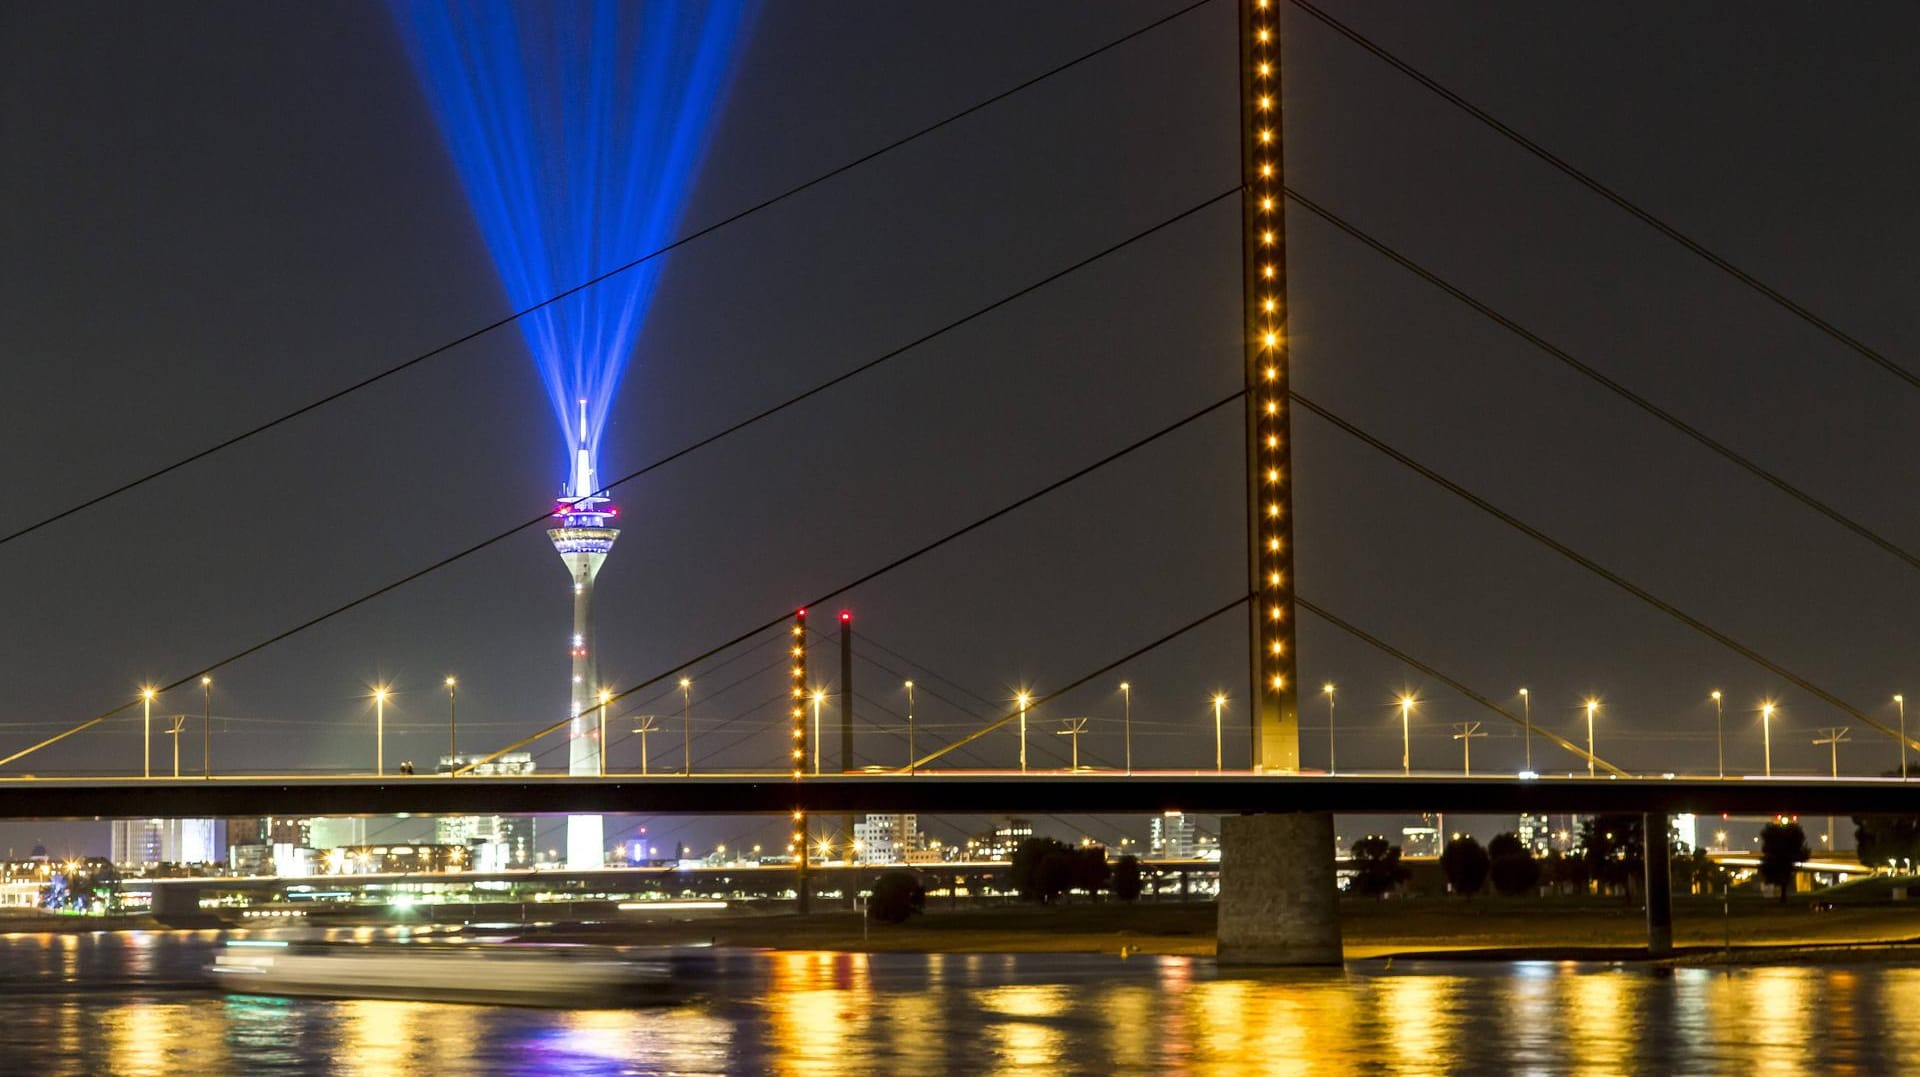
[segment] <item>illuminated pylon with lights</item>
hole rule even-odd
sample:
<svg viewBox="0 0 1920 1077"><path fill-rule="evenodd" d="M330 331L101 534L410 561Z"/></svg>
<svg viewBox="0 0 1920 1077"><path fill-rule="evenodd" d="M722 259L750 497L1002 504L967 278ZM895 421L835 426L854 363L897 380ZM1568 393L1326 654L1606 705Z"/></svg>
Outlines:
<svg viewBox="0 0 1920 1077"><path fill-rule="evenodd" d="M1243 191L1243 291L1248 468L1252 757L1254 769L1285 772L1299 769L1299 753L1292 540L1288 346L1282 144L1280 23L1277 0L1241 0L1241 114Z"/></svg>
<svg viewBox="0 0 1920 1077"><path fill-rule="evenodd" d="M806 609L797 610L791 632L791 670L790 674L791 692L791 741L790 764L792 777L797 780L802 777L807 745L805 715L807 695L807 656Z"/></svg>
<svg viewBox="0 0 1920 1077"><path fill-rule="evenodd" d="M592 621L592 598L595 581L620 532L612 525L619 512L597 485L586 423L586 401L580 401L580 439L569 478L551 514L558 521L547 534L570 574L573 592L573 629L568 642L571 664L569 750L569 775L588 776L599 774L602 747L598 739L600 700ZM596 870L604 867L603 826L601 816L568 816L567 827L567 866L577 870Z"/></svg>

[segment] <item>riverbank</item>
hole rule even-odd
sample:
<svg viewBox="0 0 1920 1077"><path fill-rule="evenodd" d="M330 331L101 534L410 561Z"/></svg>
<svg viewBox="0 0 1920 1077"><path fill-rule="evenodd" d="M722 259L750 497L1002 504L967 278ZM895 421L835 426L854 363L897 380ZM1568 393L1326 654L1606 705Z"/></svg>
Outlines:
<svg viewBox="0 0 1920 1077"><path fill-rule="evenodd" d="M891 952L1109 953L1211 956L1215 950L1215 914L1212 904L1100 904L1048 907L1018 906L932 911L903 925L868 924L853 910L828 910L803 917L792 913L730 914L698 919L645 919L581 928L554 928L548 937L628 943L695 943L767 949ZM1342 901L1343 946L1347 959L1644 960L1645 924L1641 908L1610 900ZM1815 912L1802 903L1737 902L1724 915L1719 901L1680 899L1675 905L1675 942L1683 961L1721 963L1733 960L1823 960L1809 955L1871 950L1882 959L1920 958L1920 907L1892 905L1858 906Z"/></svg>

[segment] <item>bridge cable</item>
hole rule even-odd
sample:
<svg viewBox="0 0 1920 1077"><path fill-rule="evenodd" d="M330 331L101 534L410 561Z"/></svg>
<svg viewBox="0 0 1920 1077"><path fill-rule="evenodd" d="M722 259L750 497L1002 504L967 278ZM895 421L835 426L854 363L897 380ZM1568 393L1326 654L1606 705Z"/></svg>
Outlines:
<svg viewBox="0 0 1920 1077"><path fill-rule="evenodd" d="M0 536L2 546L255 437L296 418L322 408L481 337L778 204L925 137L1134 40L1214 1L1196 0L1190 4L889 143L593 277L300 406L6 534Z"/></svg>
<svg viewBox="0 0 1920 1077"><path fill-rule="evenodd" d="M1719 441L1536 334L1345 219L1289 187L1284 192L1290 200L1584 376L1764 482L1920 571L1920 556L1799 487L1745 455Z"/></svg>
<svg viewBox="0 0 1920 1077"><path fill-rule="evenodd" d="M1295 391L1288 392L1291 399L1330 424L1521 533L1667 615L1896 741L1903 739L1898 732L1810 680L1600 564L1495 505ZM1910 747L1920 748L1920 739L1905 738Z"/></svg>
<svg viewBox="0 0 1920 1077"><path fill-rule="evenodd" d="M1243 399L1247 390L1240 389L1201 408L979 518L828 591L802 606L810 608L824 605L836 597L884 575L996 521ZM697 656L677 664L612 696L616 701L764 631L785 623L792 613L784 612ZM480 765L560 729L571 721L570 717L545 727L469 766Z"/></svg>
<svg viewBox="0 0 1920 1077"><path fill-rule="evenodd" d="M1550 166L1746 286L1840 344L1915 388L1920 388L1920 376L1879 351L1826 320L1633 201L1511 127L1307 0L1291 0L1293 5Z"/></svg>
<svg viewBox="0 0 1920 1077"><path fill-rule="evenodd" d="M1028 283L902 345L802 391L624 475L594 492L604 496L621 486L794 407L811 398L873 370L930 341L966 325L1240 193L1241 185L1235 185L1048 275ZM156 693L168 692L325 622L453 564L551 518L551 512L543 512L495 534L189 674L156 687ZM1 767L140 705L137 697L0 760Z"/></svg>

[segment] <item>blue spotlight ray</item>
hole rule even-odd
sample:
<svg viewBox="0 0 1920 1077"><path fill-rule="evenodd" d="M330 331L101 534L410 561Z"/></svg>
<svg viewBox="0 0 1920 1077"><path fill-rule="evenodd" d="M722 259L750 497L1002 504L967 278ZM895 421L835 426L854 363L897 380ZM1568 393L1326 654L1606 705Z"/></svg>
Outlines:
<svg viewBox="0 0 1920 1077"><path fill-rule="evenodd" d="M518 4L505 0L396 0L391 8L507 295L514 307L525 307L670 240L704 151L737 47L756 14L757 0L583 0L574 3ZM522 318L519 324L546 387L569 457L584 443L595 462L606 415L645 320L663 264L657 260Z"/></svg>

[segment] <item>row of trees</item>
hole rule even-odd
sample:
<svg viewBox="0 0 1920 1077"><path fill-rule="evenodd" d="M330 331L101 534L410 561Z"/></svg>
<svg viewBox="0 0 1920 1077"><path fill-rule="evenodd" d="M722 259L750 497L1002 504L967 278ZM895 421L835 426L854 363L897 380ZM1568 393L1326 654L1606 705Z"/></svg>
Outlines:
<svg viewBox="0 0 1920 1077"><path fill-rule="evenodd" d="M1538 858L1514 832L1498 834L1484 847L1470 836L1448 841L1438 862L1452 892L1467 898L1481 893L1490 885L1495 892L1508 897L1530 893L1543 886L1564 893L1584 893L1593 887L1631 899L1644 888L1644 835L1641 815L1598 815L1582 821L1582 847L1569 856L1556 851ZM1409 870L1401 863L1401 849L1378 836L1369 836L1351 846L1352 893L1381 897L1411 878ZM1761 833L1760 879L1778 889L1783 902L1792 889L1798 865L1812 856L1803 830L1797 822L1777 821L1766 826ZM1691 890L1713 890L1727 882L1727 871L1700 849L1677 854L1672 861L1672 881ZM1920 819L1910 832L1920 836Z"/></svg>
<svg viewBox="0 0 1920 1077"><path fill-rule="evenodd" d="M1109 864L1104 846L1074 847L1049 837L1026 838L1016 849L1009 870L1011 884L1025 901L1051 905L1076 892L1093 897L1103 891L1120 901L1133 902L1142 893L1143 881L1139 860L1126 854ZM869 913L875 920L897 924L924 910L926 889L914 873L900 869L881 873L870 894Z"/></svg>

